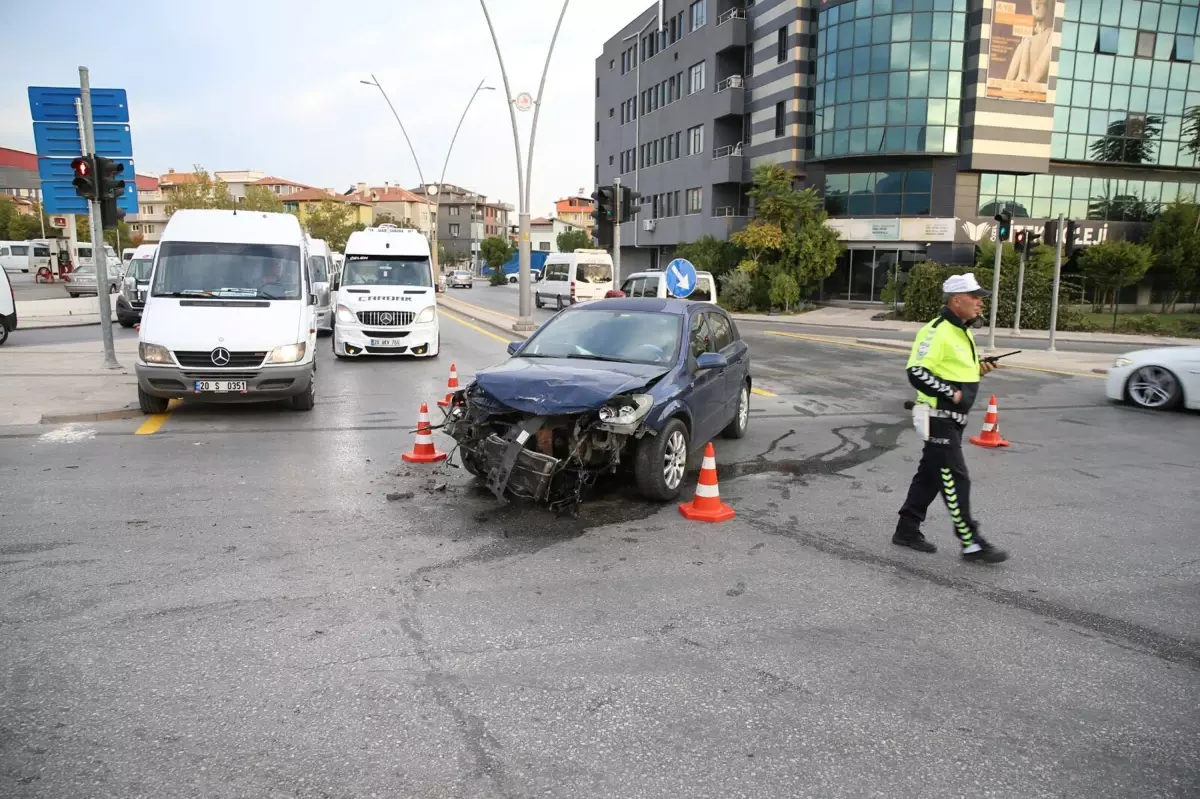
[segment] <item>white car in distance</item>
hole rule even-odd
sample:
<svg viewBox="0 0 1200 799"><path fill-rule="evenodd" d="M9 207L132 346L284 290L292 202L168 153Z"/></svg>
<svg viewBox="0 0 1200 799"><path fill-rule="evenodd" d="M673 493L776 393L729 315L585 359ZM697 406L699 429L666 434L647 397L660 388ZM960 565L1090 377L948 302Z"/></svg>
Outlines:
<svg viewBox="0 0 1200 799"><path fill-rule="evenodd" d="M1130 352L1116 358L1107 375L1106 394L1109 399L1130 402L1139 407L1154 410L1168 410L1179 406L1200 411L1200 346L1180 346L1147 349Z"/></svg>

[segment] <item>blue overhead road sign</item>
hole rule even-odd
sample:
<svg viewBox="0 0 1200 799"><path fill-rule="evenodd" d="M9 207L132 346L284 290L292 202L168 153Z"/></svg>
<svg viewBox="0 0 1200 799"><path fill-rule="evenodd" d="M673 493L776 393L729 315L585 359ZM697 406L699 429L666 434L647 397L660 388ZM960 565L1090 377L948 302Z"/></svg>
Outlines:
<svg viewBox="0 0 1200 799"><path fill-rule="evenodd" d="M88 211L87 201L77 196L73 184L74 175L69 162L83 153L75 102L82 95L78 87L28 87L28 93L41 181L44 211L53 214L82 214ZM118 200L118 206L128 214L136 214L138 209L127 93L124 89L90 89L95 154L111 158L123 164L124 168L120 178L126 181L126 192Z"/></svg>
<svg viewBox="0 0 1200 799"><path fill-rule="evenodd" d="M685 299L695 290L697 279L697 273L692 263L686 259L676 258L667 264L666 275L667 290L675 297Z"/></svg>

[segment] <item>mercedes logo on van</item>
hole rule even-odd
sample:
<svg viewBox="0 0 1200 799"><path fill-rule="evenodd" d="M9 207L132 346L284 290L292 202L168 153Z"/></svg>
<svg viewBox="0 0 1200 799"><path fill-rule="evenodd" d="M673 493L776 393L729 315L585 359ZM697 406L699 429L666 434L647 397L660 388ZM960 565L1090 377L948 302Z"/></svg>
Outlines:
<svg viewBox="0 0 1200 799"><path fill-rule="evenodd" d="M211 360L214 365L220 367L226 366L230 363L231 357L230 352L226 349L222 347L218 347L213 350L210 355Z"/></svg>
<svg viewBox="0 0 1200 799"><path fill-rule="evenodd" d="M393 315L388 312L384 312L379 315L379 324L385 326L391 325L393 322Z"/></svg>

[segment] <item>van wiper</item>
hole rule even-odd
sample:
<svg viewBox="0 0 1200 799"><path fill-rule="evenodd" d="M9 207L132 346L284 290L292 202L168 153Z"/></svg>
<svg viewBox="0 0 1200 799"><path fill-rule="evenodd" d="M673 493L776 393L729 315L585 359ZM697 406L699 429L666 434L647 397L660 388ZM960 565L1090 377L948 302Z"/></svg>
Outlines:
<svg viewBox="0 0 1200 799"><path fill-rule="evenodd" d="M159 297L169 297L176 298L200 296L208 297L212 296L211 292L200 290L184 290L181 291L157 293L152 296Z"/></svg>

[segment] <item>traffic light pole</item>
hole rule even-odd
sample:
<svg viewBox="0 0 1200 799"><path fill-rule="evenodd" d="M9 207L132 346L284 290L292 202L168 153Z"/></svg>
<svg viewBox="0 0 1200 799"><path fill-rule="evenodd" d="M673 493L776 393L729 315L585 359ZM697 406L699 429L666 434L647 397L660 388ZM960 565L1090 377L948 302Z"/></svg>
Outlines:
<svg viewBox="0 0 1200 799"><path fill-rule="evenodd" d="M96 198L89 198L88 203L92 253L96 276L96 284L101 330L104 348L104 367L119 370L121 366L116 359L112 327L112 303L108 288L107 262L100 209L100 205ZM81 98L76 107L79 120L82 150L83 155L93 155L95 150L88 68L79 66ZM97 188L101 177L97 174Z"/></svg>
<svg viewBox="0 0 1200 799"><path fill-rule="evenodd" d="M992 293L990 307L989 326L988 349L990 353L995 351L995 340L999 299L1001 262L1004 242L1000 235L1000 226L996 224L996 241Z"/></svg>
<svg viewBox="0 0 1200 799"><path fill-rule="evenodd" d="M623 212L622 203L622 194L620 177L614 177L614 215L613 238L613 252L612 256L614 279L614 285L618 287L622 284L621 265L621 224Z"/></svg>
<svg viewBox="0 0 1200 799"><path fill-rule="evenodd" d="M1056 232L1056 246L1049 329L1049 339L1048 352L1055 352L1055 340L1059 301L1059 294L1061 275L1063 244L1065 236L1064 216L1061 212L1058 216Z"/></svg>
<svg viewBox="0 0 1200 799"><path fill-rule="evenodd" d="M1014 324L1012 330L1012 335L1017 336L1021 336L1020 324L1024 274L1027 254L1028 250L1028 238L1026 238L1020 253L1017 292L1015 307Z"/></svg>

